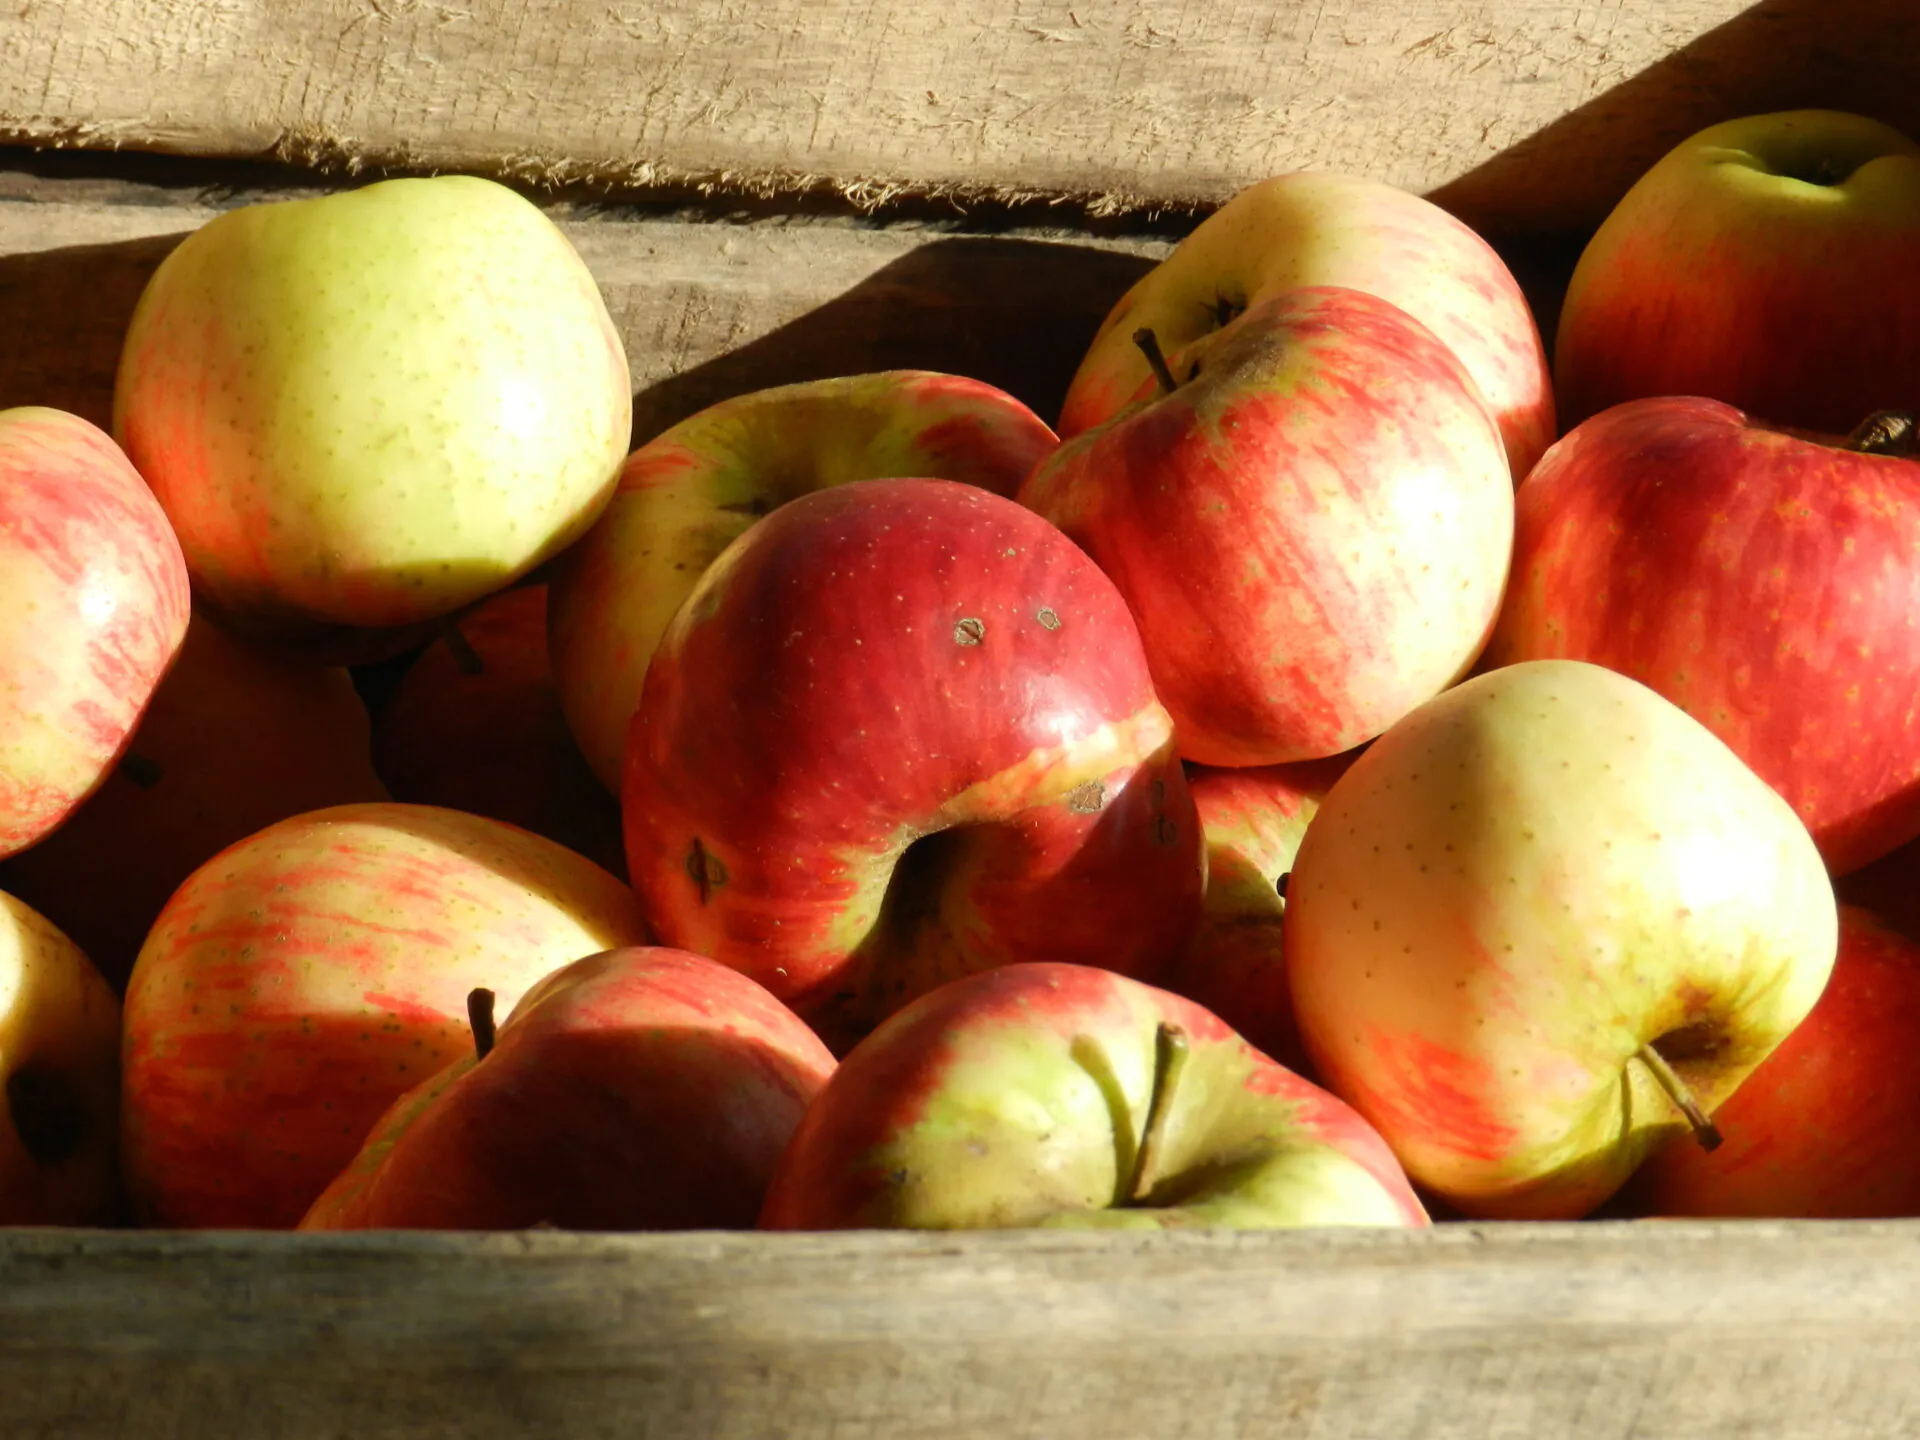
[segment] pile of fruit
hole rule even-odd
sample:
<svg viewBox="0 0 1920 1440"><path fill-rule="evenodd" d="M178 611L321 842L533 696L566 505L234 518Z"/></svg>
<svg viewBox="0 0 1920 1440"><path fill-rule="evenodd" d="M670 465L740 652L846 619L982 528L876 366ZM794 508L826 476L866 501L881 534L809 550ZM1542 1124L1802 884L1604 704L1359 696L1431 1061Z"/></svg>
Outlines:
<svg viewBox="0 0 1920 1440"><path fill-rule="evenodd" d="M622 342L582 261L537 207L489 180L407 179L222 214L160 264L129 323L109 434L48 408L0 414L0 1223L467 1228L1420 1226L1442 1216L1920 1214L1920 467L1920 145L1861 117L1796 111L1719 125L1676 148L1625 197L1580 258L1548 353L1522 290L1486 241L1431 203L1365 178L1293 173L1240 193L1120 299L1083 359L1054 429L1008 394L960 375L886 371L735 396L629 451L632 406Z"/></svg>

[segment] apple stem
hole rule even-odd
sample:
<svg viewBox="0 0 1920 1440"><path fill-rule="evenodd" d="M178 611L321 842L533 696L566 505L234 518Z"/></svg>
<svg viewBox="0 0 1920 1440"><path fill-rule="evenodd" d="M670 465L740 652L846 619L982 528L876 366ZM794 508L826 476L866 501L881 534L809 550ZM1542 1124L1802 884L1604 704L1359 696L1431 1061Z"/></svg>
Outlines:
<svg viewBox="0 0 1920 1440"><path fill-rule="evenodd" d="M494 1047L496 1036L494 1010L496 995L491 989L478 987L471 990L467 998L467 1011L470 1029L473 1037L476 1060L484 1060Z"/></svg>
<svg viewBox="0 0 1920 1440"><path fill-rule="evenodd" d="M464 635L456 621L450 618L443 623L441 634L453 657L456 668L461 674L472 676L484 673L484 662Z"/></svg>
<svg viewBox="0 0 1920 1440"><path fill-rule="evenodd" d="M1710 1153L1723 1143L1723 1136L1693 1097L1687 1087L1663 1056L1650 1043L1641 1045L1637 1054L1669 1097L1685 1116L1702 1148Z"/></svg>
<svg viewBox="0 0 1920 1440"><path fill-rule="evenodd" d="M1173 1094L1190 1054L1186 1032L1180 1027L1164 1022L1157 1028L1155 1046L1155 1071L1147 1115L1126 1191L1127 1200L1134 1202L1142 1201L1151 1190L1151 1175L1162 1149L1172 1107Z"/></svg>
<svg viewBox="0 0 1920 1440"><path fill-rule="evenodd" d="M1161 349L1154 331L1149 327L1142 327L1132 334L1133 343L1140 349L1163 392L1170 395L1177 387L1177 382Z"/></svg>
<svg viewBox="0 0 1920 1440"><path fill-rule="evenodd" d="M1868 416L1849 434L1845 448L1856 453L1901 457L1914 455L1920 446L1920 427L1913 412L1894 410L1879 410Z"/></svg>

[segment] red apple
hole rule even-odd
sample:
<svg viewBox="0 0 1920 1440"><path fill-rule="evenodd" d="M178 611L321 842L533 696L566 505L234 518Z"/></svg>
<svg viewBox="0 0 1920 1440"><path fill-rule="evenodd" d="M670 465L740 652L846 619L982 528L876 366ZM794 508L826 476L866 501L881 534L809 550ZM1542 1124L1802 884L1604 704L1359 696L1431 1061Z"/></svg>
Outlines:
<svg viewBox="0 0 1920 1440"><path fill-rule="evenodd" d="M590 956L557 970L526 993L492 1043L483 1023L475 1051L394 1102L357 1156L308 1211L300 1229L516 1229L541 1224L580 1231L751 1228L778 1159L808 1105L834 1068L834 1058L801 1020L753 981L713 961L678 950L633 947Z"/></svg>
<svg viewBox="0 0 1920 1440"><path fill-rule="evenodd" d="M1843 438L1784 431L1709 399L1663 398L1625 403L1579 426L1553 448L1520 489L1512 582L1485 660L1489 667L1532 658L1565 657L1597 662L1646 683L1704 723L1796 808L1835 874L1852 869L1920 832L1920 722L1912 702L1920 665L1920 460L1853 450Z"/></svg>
<svg viewBox="0 0 1920 1440"><path fill-rule="evenodd" d="M1031 512L979 488L935 479L860 481L791 500L736 541L707 572L672 622L652 663L633 729L623 801L629 870L659 939L739 967L797 1009L839 1050L915 996L971 971L1039 957L1068 959L1150 976L1179 952L1195 926L1202 880L1201 838L1164 709L1155 698L1133 622L1116 590L1082 552Z"/></svg>
<svg viewBox="0 0 1920 1440"><path fill-rule="evenodd" d="M1167 987L1211 1011L1259 1050L1299 1074L1309 1069L1292 1012L1284 961L1284 885L1302 838L1326 791L1353 760L1353 753L1298 765L1225 769L1192 766L1188 777L1207 846L1207 879L1200 924L1191 944L1165 978Z"/></svg>
<svg viewBox="0 0 1920 1440"><path fill-rule="evenodd" d="M773 509L810 491L858 480L903 477L952 479L1010 496L1035 463L1058 442L1052 431L1017 399L983 382L938 372L902 370L819 380L761 390L721 402L682 421L629 455L612 500L592 530L555 568L550 620L552 657L565 713L587 759L609 790L618 794L627 734L650 659L675 611L722 548Z"/></svg>
<svg viewBox="0 0 1920 1440"><path fill-rule="evenodd" d="M182 641L190 610L185 558L162 510L125 456L104 432L73 414L29 406L0 412L0 858L44 839L95 788L120 753Z"/></svg>
<svg viewBox="0 0 1920 1440"><path fill-rule="evenodd" d="M413 661L381 709L374 730L374 763L397 799L458 809L506 821L567 845L617 873L625 871L618 806L587 765L566 723L547 650L548 587L530 584L494 596L458 621L458 636L441 635Z"/></svg>
<svg viewBox="0 0 1920 1440"><path fill-rule="evenodd" d="M1212 1227L1249 1229L1335 1225L1425 1226L1428 1218L1384 1141L1347 1105L1262 1055L1209 1012L1175 995L1106 971L1067 964L1021 964L951 982L893 1016L848 1055L810 1108L776 1170L760 1222L767 1229L1059 1227L1133 1229Z"/></svg>
<svg viewBox="0 0 1920 1440"><path fill-rule="evenodd" d="M40 910L78 943L117 991L122 991L145 936L167 900L197 867L227 846L277 821L324 806L387 798L370 760L368 715L345 669L314 666L229 635L195 615L179 654L135 732L128 756L62 827L36 846L0 865L0 884Z"/></svg>
<svg viewBox="0 0 1920 1440"><path fill-rule="evenodd" d="M1067 438L1111 418L1134 399L1150 371L1131 338L1140 327L1151 328L1168 350L1187 346L1259 303L1297 288L1332 285L1363 291L1391 302L1429 329L1460 358L1498 422L1513 478L1522 477L1555 436L1554 402L1542 340L1520 287L1497 253L1468 226L1430 202L1379 181L1332 173L1296 172L1256 184L1235 195L1127 293L1107 317L1070 385L1060 417L1060 432Z"/></svg>
<svg viewBox="0 0 1920 1440"><path fill-rule="evenodd" d="M645 939L631 891L601 868L550 841L493 820L430 807L383 803L329 808L278 823L228 849L195 871L163 910L135 964L124 1013L122 1152L131 1207L137 1223L166 1226L291 1228L358 1150L372 1125L396 1098L467 1051L466 998L474 987L490 988L509 1006L546 973L583 956Z"/></svg>
<svg viewBox="0 0 1920 1440"><path fill-rule="evenodd" d="M1920 386L1920 145L1876 120L1831 111L1801 110L1740 118L1709 127L1676 147L1629 189L1586 247L1568 285L1555 344L1555 374L1564 425L1571 426L1616 403L1644 397L1694 395L1720 400L1780 424L1841 433L1872 409L1915 406Z"/></svg>
<svg viewBox="0 0 1920 1440"><path fill-rule="evenodd" d="M1158 693L1176 720L1182 754L1204 764L1249 766L1322 758L1356 747L1465 673L1479 654L1499 603L1511 542L1513 488L1499 434L1472 380L1455 355L1401 309L1358 291L1321 286L1271 299L1166 359L1173 385L1064 444L1037 467L1018 497L1082 545L1118 586L1136 615Z"/></svg>
<svg viewBox="0 0 1920 1440"><path fill-rule="evenodd" d="M1620 1197L1622 1214L1799 1218L1868 1218L1920 1216L1920 995L1920 944L1888 928L1870 913L1844 904L1839 911L1839 949L1828 986L1806 1018L1713 1115L1726 1143L1710 1153L1696 1145L1669 1143L1648 1159Z"/></svg>

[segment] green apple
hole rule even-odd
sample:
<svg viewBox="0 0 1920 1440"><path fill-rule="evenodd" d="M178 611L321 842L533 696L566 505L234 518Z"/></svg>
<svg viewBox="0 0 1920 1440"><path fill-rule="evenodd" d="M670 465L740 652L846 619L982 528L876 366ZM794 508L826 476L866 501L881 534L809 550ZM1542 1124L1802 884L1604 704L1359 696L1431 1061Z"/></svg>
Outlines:
<svg viewBox="0 0 1920 1440"><path fill-rule="evenodd" d="M1542 660L1495 669L1442 694L1387 731L1330 788L1303 839L1290 878L1285 940L1295 1015L1317 1075L1379 1129L1414 1179L1467 1215L1519 1218L1576 1218L1609 1197L1655 1146L1694 1122L1705 1144L1715 1139L1706 1118L1808 1014L1826 983L1837 949L1836 901L1819 853L1793 810L1699 722L1637 681L1582 661Z"/></svg>
<svg viewBox="0 0 1920 1440"><path fill-rule="evenodd" d="M239 627L297 633L328 626L397 627L447 614L501 587L582 535L608 497L630 440L631 398L624 349L592 277L563 234L530 202L491 180L451 176L393 180L311 199L251 205L216 217L184 240L155 271L130 321L115 388L115 432L179 533L197 594Z"/></svg>

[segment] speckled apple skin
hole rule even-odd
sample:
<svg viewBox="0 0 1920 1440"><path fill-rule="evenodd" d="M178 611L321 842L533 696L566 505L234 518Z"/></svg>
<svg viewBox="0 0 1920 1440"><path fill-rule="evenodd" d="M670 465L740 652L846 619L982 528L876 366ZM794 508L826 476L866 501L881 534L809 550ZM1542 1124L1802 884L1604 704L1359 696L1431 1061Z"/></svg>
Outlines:
<svg viewBox="0 0 1920 1440"><path fill-rule="evenodd" d="M1837 947L1836 901L1816 847L1792 809L1701 724L1639 682L1586 662L1547 659L1492 670L1440 695L1377 740L1328 791L1295 856L1284 929L1296 1020L1319 1077L1377 1127L1415 1180L1465 1214L1499 1218L1576 1219L1612 1194L1652 1148L1686 1126L1636 1052L1653 1041L1709 1113L1804 1019L1825 986Z"/></svg>
<svg viewBox="0 0 1920 1440"><path fill-rule="evenodd" d="M56 926L16 898L0 892L0 1079L8 1088L0 1106L0 1225L106 1226L118 1218L119 1204L116 1120L119 1102L120 1007L110 988L85 955ZM55 1077L77 1125L55 1149L35 1158L13 1122L11 1100L23 1074Z"/></svg>
<svg viewBox="0 0 1920 1440"><path fill-rule="evenodd" d="M771 510L811 491L859 480L917 476L958 481L1010 496L1038 461L1058 444L1053 431L1017 399L984 382L938 372L900 370L798 383L734 397L693 415L633 452L623 467L614 496L592 530L556 567L549 620L550 647L565 714L585 756L608 790L619 793L627 735L649 663L674 613L724 548Z"/></svg>
<svg viewBox="0 0 1920 1440"><path fill-rule="evenodd" d="M161 913L135 965L125 1004L123 1063L123 1156L132 1215L143 1225L290 1228L358 1149L372 1125L397 1097L471 1048L465 999L474 987L492 988L504 1008L548 972L585 955L645 939L632 892L601 868L556 844L500 822L433 807L378 803L329 808L273 825L215 857L190 877Z"/></svg>
<svg viewBox="0 0 1920 1440"><path fill-rule="evenodd" d="M21 850L48 835L94 789L121 750L183 640L189 612L188 576L181 550L160 507L109 435L77 416L48 408L24 407L0 412L0 858Z"/></svg>
<svg viewBox="0 0 1920 1440"><path fill-rule="evenodd" d="M394 626L442 615L495 590L579 537L604 505L630 441L631 399L624 348L592 278L564 235L529 202L491 180L451 176L394 180L314 199L251 205L218 217L187 238L158 268L134 312L119 366L114 430L179 532L196 590L252 624Z"/></svg>

